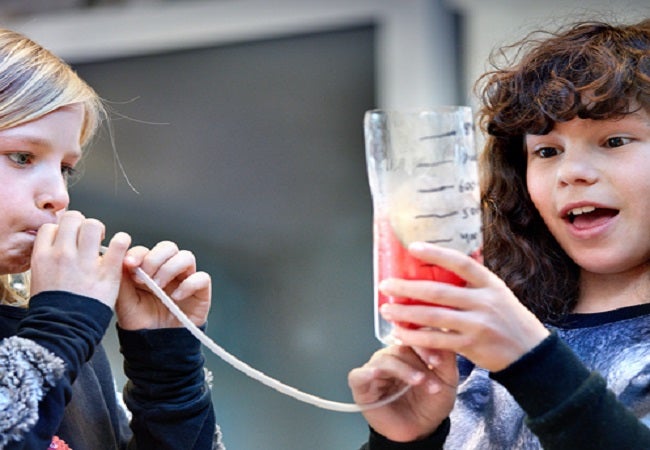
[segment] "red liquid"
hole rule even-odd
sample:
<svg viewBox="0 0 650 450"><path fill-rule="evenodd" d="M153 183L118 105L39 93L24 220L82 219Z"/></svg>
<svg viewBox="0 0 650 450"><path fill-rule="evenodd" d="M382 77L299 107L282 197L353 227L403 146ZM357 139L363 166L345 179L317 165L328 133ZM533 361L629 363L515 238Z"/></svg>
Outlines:
<svg viewBox="0 0 650 450"><path fill-rule="evenodd" d="M381 281L387 278L397 278L413 280L428 280L448 283L460 286L465 286L467 282L454 273L438 266L424 262L410 255L407 249L401 242L390 225L388 220L375 220L374 226L375 230L374 242L377 261L377 280ZM422 305L431 305L431 303L403 297L388 296L378 291L377 295L378 309L385 303L413 304ZM404 323L397 323L401 326L411 328L419 328L416 324Z"/></svg>

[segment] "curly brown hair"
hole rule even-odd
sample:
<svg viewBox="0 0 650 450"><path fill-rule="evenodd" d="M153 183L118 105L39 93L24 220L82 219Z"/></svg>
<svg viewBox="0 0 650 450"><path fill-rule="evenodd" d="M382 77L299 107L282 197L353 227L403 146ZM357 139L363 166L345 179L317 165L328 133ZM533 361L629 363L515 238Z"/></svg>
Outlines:
<svg viewBox="0 0 650 450"><path fill-rule="evenodd" d="M492 61L494 69L481 76L476 84L482 104L479 114L479 123L487 138L482 157L482 199L485 237L484 256L486 265L503 279L522 302L542 320L553 324L574 308L579 292L579 268L560 247L540 217L527 192L525 134L545 134L551 131L555 123L578 118L599 120L617 118L629 113L637 106L650 111L650 18L635 24L617 25L601 22L578 22L555 32L537 31L498 53L504 57L509 50L516 50L514 61L501 68Z"/></svg>

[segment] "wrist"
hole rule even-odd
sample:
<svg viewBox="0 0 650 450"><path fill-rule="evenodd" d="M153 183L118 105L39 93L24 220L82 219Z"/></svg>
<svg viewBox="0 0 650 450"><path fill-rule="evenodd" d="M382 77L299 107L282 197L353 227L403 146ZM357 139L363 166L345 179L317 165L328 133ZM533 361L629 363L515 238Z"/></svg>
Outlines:
<svg viewBox="0 0 650 450"><path fill-rule="evenodd" d="M393 440L383 435L370 427L369 446L370 450L377 448L383 450L432 450L438 448L442 448L450 429L450 418L445 418L441 424L432 432L425 435L419 438L416 438L407 442Z"/></svg>

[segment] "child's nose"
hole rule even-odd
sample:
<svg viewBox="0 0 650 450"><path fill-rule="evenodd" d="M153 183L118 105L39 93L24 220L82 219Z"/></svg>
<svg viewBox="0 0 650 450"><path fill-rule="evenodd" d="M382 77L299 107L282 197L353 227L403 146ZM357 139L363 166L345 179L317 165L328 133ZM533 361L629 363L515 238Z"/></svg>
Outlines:
<svg viewBox="0 0 650 450"><path fill-rule="evenodd" d="M65 209L69 204L70 200L66 181L59 171L58 176L49 177L41 183L39 191L36 197L36 203L39 208L48 210L55 212Z"/></svg>
<svg viewBox="0 0 650 450"><path fill-rule="evenodd" d="M583 148L577 149L566 150L562 155L557 174L558 180L561 184L568 185L578 185L582 184L587 185L595 183L598 179L599 173L597 168L589 156L587 150Z"/></svg>

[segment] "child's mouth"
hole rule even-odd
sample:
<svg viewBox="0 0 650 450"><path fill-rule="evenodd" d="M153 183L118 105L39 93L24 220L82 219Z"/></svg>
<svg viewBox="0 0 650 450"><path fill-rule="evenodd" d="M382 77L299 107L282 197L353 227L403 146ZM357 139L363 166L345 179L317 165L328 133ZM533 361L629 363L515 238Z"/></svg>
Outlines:
<svg viewBox="0 0 650 450"><path fill-rule="evenodd" d="M565 218L570 224L579 229L585 229L597 226L618 215L619 210L608 208L600 208L592 206L587 206L579 208L574 208L573 210L569 211Z"/></svg>

